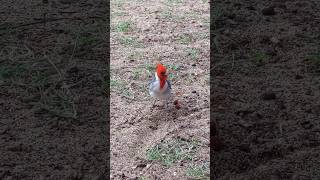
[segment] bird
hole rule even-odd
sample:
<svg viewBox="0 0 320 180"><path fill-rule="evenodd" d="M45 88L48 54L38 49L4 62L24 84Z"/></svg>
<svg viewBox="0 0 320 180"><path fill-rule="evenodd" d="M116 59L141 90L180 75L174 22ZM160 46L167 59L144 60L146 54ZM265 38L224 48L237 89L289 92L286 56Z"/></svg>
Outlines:
<svg viewBox="0 0 320 180"><path fill-rule="evenodd" d="M156 99L165 100L165 107L167 110L168 106L168 102L171 96L171 92L172 86L171 88L171 83L168 79L167 81L168 76L166 67L162 64L161 63L157 63L156 67L156 71L152 77L151 81L149 81L149 93L151 97L156 98L153 104L153 107L156 102Z"/></svg>

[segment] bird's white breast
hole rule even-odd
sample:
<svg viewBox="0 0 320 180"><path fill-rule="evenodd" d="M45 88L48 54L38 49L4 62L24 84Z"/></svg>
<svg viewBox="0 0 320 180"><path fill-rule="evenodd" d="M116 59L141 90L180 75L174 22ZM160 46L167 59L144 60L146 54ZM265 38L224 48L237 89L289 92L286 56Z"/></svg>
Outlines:
<svg viewBox="0 0 320 180"><path fill-rule="evenodd" d="M151 82L149 86L149 94L153 97L158 97L166 95L167 94L165 94L168 88L168 84L167 81L162 89L160 89L160 80L156 73L155 74L154 78L155 77Z"/></svg>

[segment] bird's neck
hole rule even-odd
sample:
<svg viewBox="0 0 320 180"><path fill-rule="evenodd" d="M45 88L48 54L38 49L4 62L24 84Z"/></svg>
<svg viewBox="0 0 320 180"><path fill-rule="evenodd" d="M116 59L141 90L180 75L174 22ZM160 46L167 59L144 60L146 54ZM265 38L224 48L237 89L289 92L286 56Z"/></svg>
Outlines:
<svg viewBox="0 0 320 180"><path fill-rule="evenodd" d="M162 78L161 80L160 78L160 89L161 89L165 86L166 80L166 78Z"/></svg>
<svg viewBox="0 0 320 180"><path fill-rule="evenodd" d="M160 89L164 88L164 87L166 83L166 79L168 78L164 77L160 77L156 74L158 73L155 73L156 78L159 82L160 80Z"/></svg>

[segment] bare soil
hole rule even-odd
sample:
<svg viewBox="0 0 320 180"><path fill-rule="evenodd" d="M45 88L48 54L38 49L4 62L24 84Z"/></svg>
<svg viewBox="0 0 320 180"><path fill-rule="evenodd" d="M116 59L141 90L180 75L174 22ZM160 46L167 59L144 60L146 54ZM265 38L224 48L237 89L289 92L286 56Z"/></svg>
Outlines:
<svg viewBox="0 0 320 180"><path fill-rule="evenodd" d="M188 179L187 172L188 166L192 164L202 164L209 163L209 28L209 3L205 1L154 0L150 1L136 0L130 1L112 0L111 5L111 112L111 179ZM173 139L198 140L200 145L192 161L178 161L168 168L157 161L151 161L146 154L147 150L164 141ZM173 90L173 97L167 110L161 108L158 101L156 107L152 107L153 100L148 93L148 82L155 70L155 60L160 56L160 62L167 66L171 74L170 78ZM177 99L182 106L177 110L172 102Z"/></svg>
<svg viewBox="0 0 320 180"><path fill-rule="evenodd" d="M106 85L105 76L107 67L106 58L106 2L97 0L81 1L68 0L18 1L1 1L0 10L0 123L0 179L87 179L102 178L106 175L108 153L107 152L107 102L105 89Z"/></svg>
<svg viewBox="0 0 320 180"><path fill-rule="evenodd" d="M313 0L285 1L255 1L251 0L229 1L214 0L213 4L214 10L212 18L214 25L212 33L214 45L212 51L213 58L212 87L213 94L211 99L212 121L217 121L219 134L225 146L220 152L212 152L212 165L210 173L216 179L320 179L320 174L320 72L319 60L320 46L320 10L320 1Z"/></svg>

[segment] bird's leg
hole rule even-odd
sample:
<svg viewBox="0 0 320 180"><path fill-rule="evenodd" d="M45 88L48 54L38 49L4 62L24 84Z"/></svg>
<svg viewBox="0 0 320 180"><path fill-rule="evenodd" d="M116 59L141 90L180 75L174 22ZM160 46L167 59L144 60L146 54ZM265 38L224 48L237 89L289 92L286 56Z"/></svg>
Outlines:
<svg viewBox="0 0 320 180"><path fill-rule="evenodd" d="M166 110L168 107L168 98L166 98L165 100L166 106Z"/></svg>
<svg viewBox="0 0 320 180"><path fill-rule="evenodd" d="M151 112L152 112L155 106L156 100L155 98L154 101L151 107Z"/></svg>
<svg viewBox="0 0 320 180"><path fill-rule="evenodd" d="M167 111L169 108L168 109L169 106L170 96L167 96L165 99L165 104Z"/></svg>

